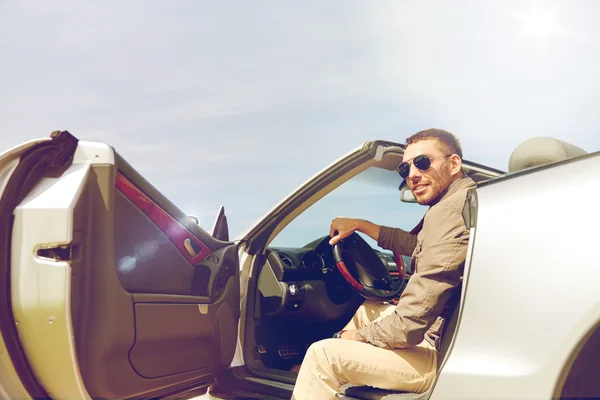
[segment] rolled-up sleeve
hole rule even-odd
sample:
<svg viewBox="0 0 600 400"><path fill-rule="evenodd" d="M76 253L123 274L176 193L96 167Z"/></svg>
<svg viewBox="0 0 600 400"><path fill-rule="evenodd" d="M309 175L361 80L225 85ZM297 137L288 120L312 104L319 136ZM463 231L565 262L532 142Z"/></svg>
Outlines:
<svg viewBox="0 0 600 400"><path fill-rule="evenodd" d="M378 245L386 250L390 250L399 254L411 256L417 243L417 235L410 233L398 228L394 228L383 226L381 226L378 239Z"/></svg>
<svg viewBox="0 0 600 400"><path fill-rule="evenodd" d="M463 270L469 238L469 232L466 228L460 210L440 204L429 209L425 217L422 241L422 248L415 251L417 270L410 279L393 313L360 329L356 335L356 339L385 349L413 347L421 343L427 331L442 312L446 303L451 296L453 289L459 285Z"/></svg>

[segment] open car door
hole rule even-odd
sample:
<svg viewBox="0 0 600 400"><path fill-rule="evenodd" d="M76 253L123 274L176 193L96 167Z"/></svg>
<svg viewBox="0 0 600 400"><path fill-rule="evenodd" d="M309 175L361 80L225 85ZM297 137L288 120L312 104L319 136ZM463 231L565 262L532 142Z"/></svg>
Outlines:
<svg viewBox="0 0 600 400"><path fill-rule="evenodd" d="M1 219L0 230L0 280L5 283L0 290L0 326L9 356L21 381L31 397L82 398L101 398L164 397L183 392L197 394L230 365L236 347L239 312L239 272L237 248L233 243L216 239L202 229L153 187L108 145L79 141L67 132L54 132L51 139L33 142L14 149L0 159Z"/></svg>

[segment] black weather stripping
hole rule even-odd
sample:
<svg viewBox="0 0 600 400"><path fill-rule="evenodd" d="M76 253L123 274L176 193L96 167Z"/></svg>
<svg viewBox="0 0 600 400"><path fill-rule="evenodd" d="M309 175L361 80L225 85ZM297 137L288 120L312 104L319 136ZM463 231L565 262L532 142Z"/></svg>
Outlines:
<svg viewBox="0 0 600 400"><path fill-rule="evenodd" d="M12 310L11 289L11 239L14 220L13 214L15 209L35 185L44 177L59 177L72 163L78 140L67 131L56 131L51 134L51 140L36 144L22 155L18 165L11 176L0 200L0 330L8 351L9 356L22 383L32 398L49 398L48 394L36 379L28 362L18 337L18 333Z"/></svg>

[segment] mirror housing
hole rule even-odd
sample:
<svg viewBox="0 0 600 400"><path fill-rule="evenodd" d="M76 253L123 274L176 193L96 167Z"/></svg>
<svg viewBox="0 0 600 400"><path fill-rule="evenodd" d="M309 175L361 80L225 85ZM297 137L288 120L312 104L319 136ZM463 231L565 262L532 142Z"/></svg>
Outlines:
<svg viewBox="0 0 600 400"><path fill-rule="evenodd" d="M413 203L417 203L417 201L414 195L407 185L403 184L400 188L400 199L402 202Z"/></svg>
<svg viewBox="0 0 600 400"><path fill-rule="evenodd" d="M221 206L218 212L212 229L211 236L218 240L225 241L229 241L229 232L227 218L225 214L224 206Z"/></svg>

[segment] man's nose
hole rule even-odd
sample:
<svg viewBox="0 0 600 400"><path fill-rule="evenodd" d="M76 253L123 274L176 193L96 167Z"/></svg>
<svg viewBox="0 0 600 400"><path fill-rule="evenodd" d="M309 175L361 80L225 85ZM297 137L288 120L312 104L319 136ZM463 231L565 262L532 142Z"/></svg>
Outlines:
<svg viewBox="0 0 600 400"><path fill-rule="evenodd" d="M409 172L408 179L418 180L422 177L421 172L413 163L410 163L409 166Z"/></svg>

